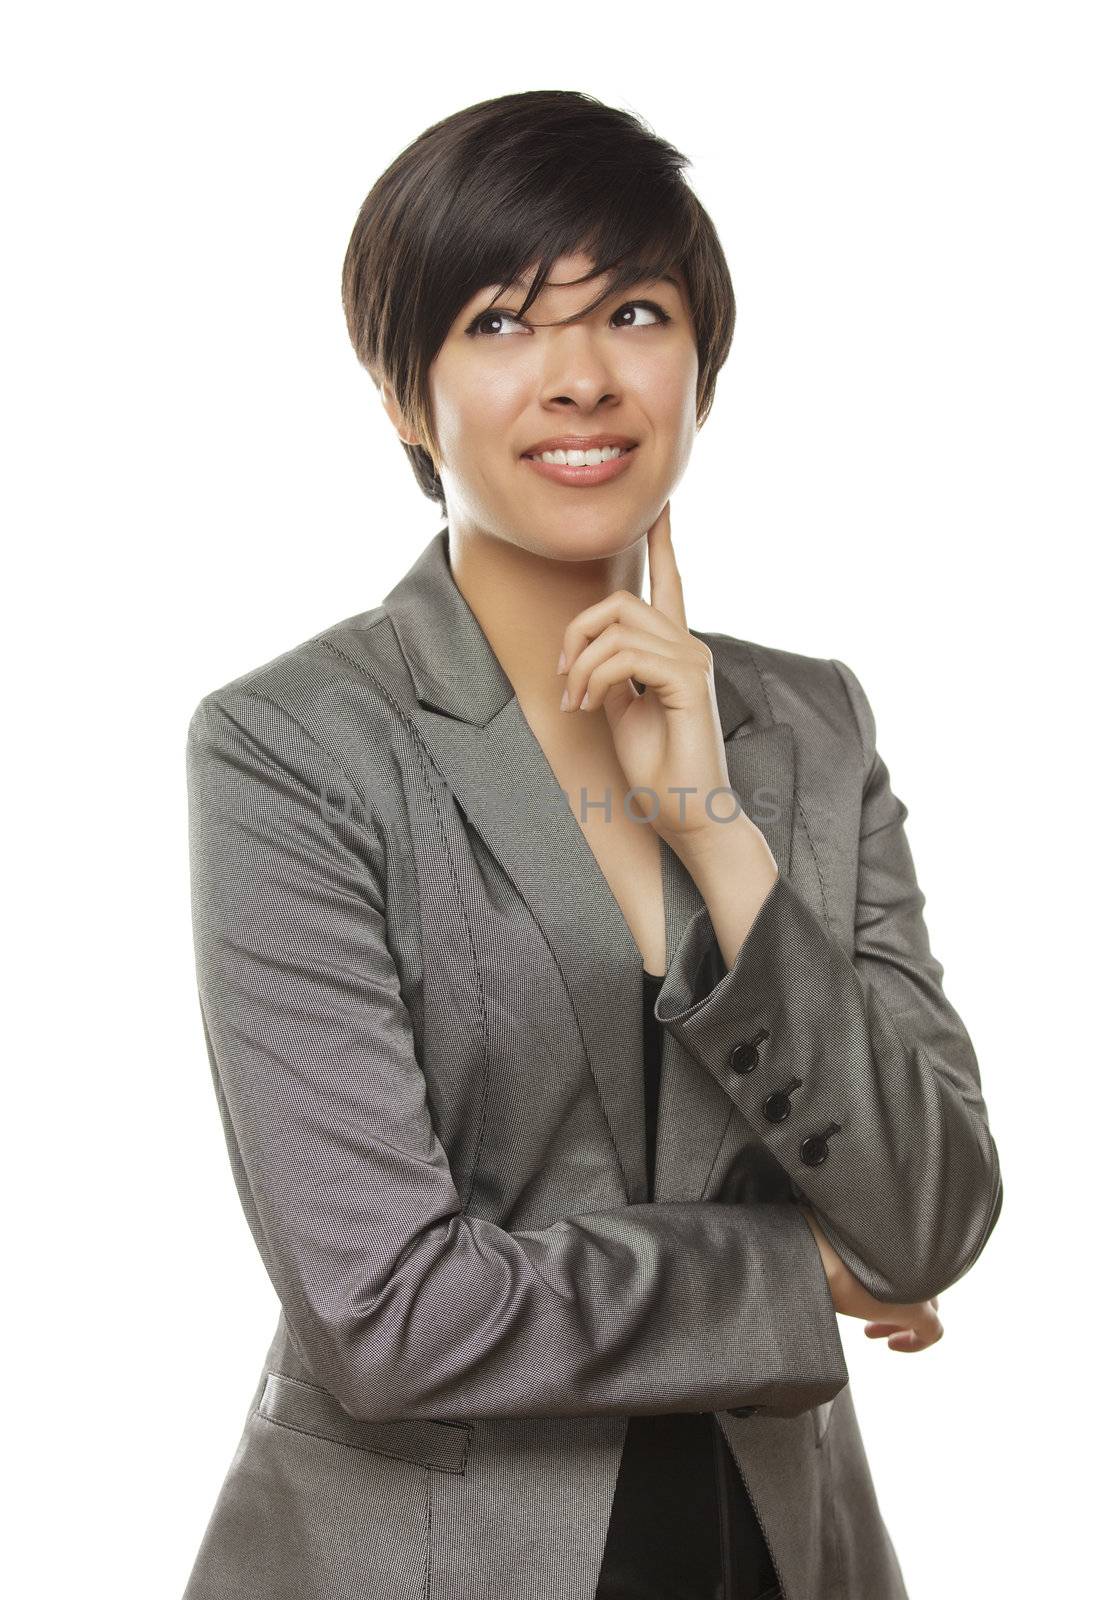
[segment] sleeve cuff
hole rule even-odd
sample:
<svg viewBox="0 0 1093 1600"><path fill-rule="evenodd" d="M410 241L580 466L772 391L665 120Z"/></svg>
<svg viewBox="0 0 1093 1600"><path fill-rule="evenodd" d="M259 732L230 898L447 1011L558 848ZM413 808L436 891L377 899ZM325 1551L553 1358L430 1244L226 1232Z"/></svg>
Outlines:
<svg viewBox="0 0 1093 1600"><path fill-rule="evenodd" d="M702 1054L703 1040L709 1041L712 1032L725 1025L725 1003L747 984L733 984L739 974L756 968L755 948L770 944L769 924L785 914L781 907L789 891L788 882L780 872L758 911L731 970L726 966L707 907L703 904L686 925L664 978L655 1006L655 1017L694 1054Z"/></svg>
<svg viewBox="0 0 1093 1600"><path fill-rule="evenodd" d="M797 1119L785 1119L765 1097L786 1087L785 1080L801 1050L810 1056L832 1031L832 1008L845 1001L848 983L857 991L858 982L850 959L784 876L778 876L759 910L731 969L726 967L707 907L702 906L685 928L656 1001L655 1016L692 1057L709 1070L759 1130L774 1136L779 1122L791 1129ZM800 1096L802 1106L813 1099L815 1084Z"/></svg>

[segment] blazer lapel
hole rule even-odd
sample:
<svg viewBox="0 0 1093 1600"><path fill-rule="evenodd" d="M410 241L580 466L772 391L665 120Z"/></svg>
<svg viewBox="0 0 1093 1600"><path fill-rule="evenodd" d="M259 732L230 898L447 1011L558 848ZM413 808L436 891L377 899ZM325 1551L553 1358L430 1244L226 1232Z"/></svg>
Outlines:
<svg viewBox="0 0 1093 1600"><path fill-rule="evenodd" d="M642 1042L642 957L616 899L495 654L451 574L445 526L383 601L418 697L409 713L456 802L527 903L556 959L572 1002L630 1201L646 1199ZM762 720L757 693L751 705L718 660L715 683L731 784L748 816L761 828L783 873L789 871L793 794L793 741L790 726ZM658 1148L657 1198L698 1199L733 1108L721 1089L666 1033ZM669 964L688 921L703 905L698 890L673 850L661 841L661 858Z"/></svg>

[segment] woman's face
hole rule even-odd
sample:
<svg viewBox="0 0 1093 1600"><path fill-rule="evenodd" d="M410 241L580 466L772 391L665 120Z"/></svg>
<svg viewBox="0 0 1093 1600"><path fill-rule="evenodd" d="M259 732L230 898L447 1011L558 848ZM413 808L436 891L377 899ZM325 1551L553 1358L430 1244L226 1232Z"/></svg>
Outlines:
<svg viewBox="0 0 1093 1600"><path fill-rule="evenodd" d="M462 309L429 371L433 423L450 525L454 531L485 532L536 553L566 560L611 556L647 533L685 471L696 430L697 351L683 277L640 284L614 295L575 324L544 327L539 324L576 312L604 287L606 277L574 283L593 264L587 256L572 255L556 261L552 277L521 322L513 314L524 296L513 291L490 307L497 286L484 288ZM622 470L600 482L563 482L537 470L527 456L553 437L615 435L634 443Z"/></svg>

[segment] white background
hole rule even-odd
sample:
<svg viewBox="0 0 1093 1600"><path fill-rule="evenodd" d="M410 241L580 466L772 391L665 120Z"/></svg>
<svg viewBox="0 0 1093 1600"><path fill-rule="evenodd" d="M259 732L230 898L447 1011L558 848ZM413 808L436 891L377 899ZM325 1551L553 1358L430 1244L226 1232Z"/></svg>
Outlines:
<svg viewBox="0 0 1093 1600"><path fill-rule="evenodd" d="M189 920L184 740L201 695L383 597L439 525L348 342L339 299L340 265L358 205L381 171L425 126L471 102L522 88L578 88L639 115L692 159L691 180L719 229L738 295L737 338L671 513L692 626L848 661L865 685L907 824L947 989L975 1040L1006 1190L1002 1219L974 1271L941 1299L945 1338L925 1354L897 1355L845 1317L840 1323L874 1482L913 1600L1060 1594L1085 1568L1089 1100L1086 593L1078 585L1090 529L1089 58L1076 6L932 3L532 9L242 5L38 5L9 30L1 98L6 158L3 323L7 520L8 906L7 1337L10 1593L179 1597L232 1454L276 1319L276 1304L233 1188L200 1027Z"/></svg>

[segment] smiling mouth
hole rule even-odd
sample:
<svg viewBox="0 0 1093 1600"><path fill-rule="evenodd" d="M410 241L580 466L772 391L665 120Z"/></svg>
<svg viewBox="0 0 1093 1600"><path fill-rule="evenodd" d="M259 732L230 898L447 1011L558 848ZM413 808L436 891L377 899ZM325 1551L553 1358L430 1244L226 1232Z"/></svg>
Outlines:
<svg viewBox="0 0 1093 1600"><path fill-rule="evenodd" d="M591 452L567 451L546 452L540 456L526 455L520 458L535 475L562 487L589 489L610 483L627 472L633 456L639 447L635 445L627 447L615 447ZM578 456L576 463L570 460L570 456ZM587 458L588 453L594 457L590 462Z"/></svg>
<svg viewBox="0 0 1093 1600"><path fill-rule="evenodd" d="M590 450L566 449L549 450L536 454L528 453L522 458L534 461L540 461L550 465L580 467L600 465L607 461L615 460L637 448L637 445L627 446L596 447Z"/></svg>

